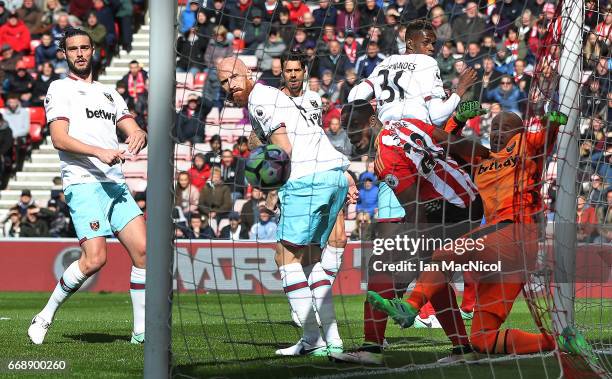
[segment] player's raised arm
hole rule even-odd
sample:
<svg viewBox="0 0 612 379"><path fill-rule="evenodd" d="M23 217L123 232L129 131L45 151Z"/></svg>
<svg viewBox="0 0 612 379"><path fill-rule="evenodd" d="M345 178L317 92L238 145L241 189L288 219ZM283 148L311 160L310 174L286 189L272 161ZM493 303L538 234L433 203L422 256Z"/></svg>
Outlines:
<svg viewBox="0 0 612 379"><path fill-rule="evenodd" d="M372 84L369 79L365 79L360 83L352 88L348 96L348 102L352 102L357 99L364 100L368 101L372 99L374 95L374 88Z"/></svg>
<svg viewBox="0 0 612 379"><path fill-rule="evenodd" d="M432 80L433 87L431 91L433 95L430 99L426 99L426 105L428 109L431 121L436 125L441 125L448 120L456 108L465 92L476 82L476 71L468 67L460 74L456 91L447 98L443 97L444 90L442 86L442 82L440 78L439 69L436 67Z"/></svg>

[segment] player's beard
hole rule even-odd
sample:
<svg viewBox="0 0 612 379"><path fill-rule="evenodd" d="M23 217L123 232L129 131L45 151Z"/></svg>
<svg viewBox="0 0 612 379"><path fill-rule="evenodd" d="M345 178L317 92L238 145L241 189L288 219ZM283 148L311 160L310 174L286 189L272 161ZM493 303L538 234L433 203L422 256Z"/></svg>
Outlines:
<svg viewBox="0 0 612 379"><path fill-rule="evenodd" d="M251 92L253 87L253 84L249 79L245 80L245 87L242 91L234 93L232 96L232 100L237 106L242 107L246 106L248 103L248 98Z"/></svg>
<svg viewBox="0 0 612 379"><path fill-rule="evenodd" d="M92 70L92 61L90 58L87 63L86 67L82 69L78 69L70 60L67 60L70 72L71 72L80 77L87 77L91 74Z"/></svg>

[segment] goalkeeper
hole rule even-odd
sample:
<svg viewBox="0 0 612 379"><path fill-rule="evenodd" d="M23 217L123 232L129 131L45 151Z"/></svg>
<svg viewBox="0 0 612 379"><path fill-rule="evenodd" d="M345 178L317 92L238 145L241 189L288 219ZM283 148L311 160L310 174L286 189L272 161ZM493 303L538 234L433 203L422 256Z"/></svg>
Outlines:
<svg viewBox="0 0 612 379"><path fill-rule="evenodd" d="M530 333L515 329L500 329L511 310L515 300L527 280L527 276L532 269L538 252L539 229L536 222L542 211L539 183L546 157L550 154L560 125L567 123L567 116L553 111L541 119L531 118L526 129L522 119L514 113L503 112L492 120L491 133L491 149L487 150L477 143L474 149L474 157L467 156L463 158L474 164L475 182L483 199L486 224L463 237L474 239L483 238L486 242L484 249L476 254L457 255L453 251L437 250L433 256L433 261L463 263L478 259L488 263L501 262L503 272L493 273L477 272L477 303L470 336L472 346L478 352L494 354L527 354L555 350L555 341L551 335L543 333ZM423 305L438 292L446 290L447 279L442 271L431 271L422 273L405 306L398 306L399 299L385 300L374 294L368 294L374 306L387 313L404 327L410 326ZM590 348L582 336L575 329L568 327L562 333L559 339L561 350L591 355ZM458 133L460 128L447 125L446 130L452 133ZM472 113L479 113L478 107L472 103Z"/></svg>

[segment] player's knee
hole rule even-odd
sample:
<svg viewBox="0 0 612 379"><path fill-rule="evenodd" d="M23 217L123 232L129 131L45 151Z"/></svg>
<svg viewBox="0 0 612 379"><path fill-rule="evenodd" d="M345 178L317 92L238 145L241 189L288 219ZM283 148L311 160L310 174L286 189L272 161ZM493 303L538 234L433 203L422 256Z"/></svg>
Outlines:
<svg viewBox="0 0 612 379"><path fill-rule="evenodd" d="M84 259L85 273L87 275L91 275L96 272L100 270L106 263L106 254L95 254L97 255L88 256Z"/></svg>

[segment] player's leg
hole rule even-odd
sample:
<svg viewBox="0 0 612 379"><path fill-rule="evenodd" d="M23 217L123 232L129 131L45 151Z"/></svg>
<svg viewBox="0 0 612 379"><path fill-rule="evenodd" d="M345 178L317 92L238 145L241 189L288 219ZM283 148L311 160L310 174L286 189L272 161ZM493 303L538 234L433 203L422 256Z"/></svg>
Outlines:
<svg viewBox="0 0 612 379"><path fill-rule="evenodd" d="M313 197L313 204L316 211L312 214L310 223L313 241L323 248L322 256L319 262L315 264L311 273L308 278L309 285L311 289L315 308L319 316L323 338L327 344L328 352L343 352L343 344L339 334L332 296L332 288L333 280L339 268L341 255L339 255L346 243L346 236L344 230L344 216L342 209L345 203L348 190L348 183L342 171L335 170L322 173L316 175L315 187L317 192ZM336 234L331 241L330 237L335 230ZM329 249L331 244L334 250Z"/></svg>
<svg viewBox="0 0 612 379"><path fill-rule="evenodd" d="M142 213L129 192L128 187L124 184L104 183L107 192L113 195L114 201L109 212L111 225L117 237L128 252L132 261L130 280L130 293L133 310L133 330L131 343L144 343L145 337L145 298L146 276L146 226Z"/></svg>
<svg viewBox="0 0 612 379"><path fill-rule="evenodd" d="M511 282L505 283L479 283L477 287L477 300L471 333L471 341L474 348L481 353L498 354L527 354L553 350L555 346L554 337L541 333L531 333L516 329L509 329L501 330L500 328L510 312L516 298L521 291L524 283Z"/></svg>
<svg viewBox="0 0 612 379"><path fill-rule="evenodd" d="M476 302L476 284L470 272L464 272L463 275L464 283L464 287L462 300L460 308L462 317L465 320L472 320L474 313L474 309Z"/></svg>
<svg viewBox="0 0 612 379"><path fill-rule="evenodd" d="M85 281L99 270L106 262L106 246L105 237L112 236L112 230L106 216L110 201L102 189L100 183L70 185L65 191L66 200L69 206L72 218L81 246L82 253L80 259L72 263L63 274L42 311L34 317L28 330L28 334L32 342L36 344L42 343L59 307L74 293L78 290Z"/></svg>

